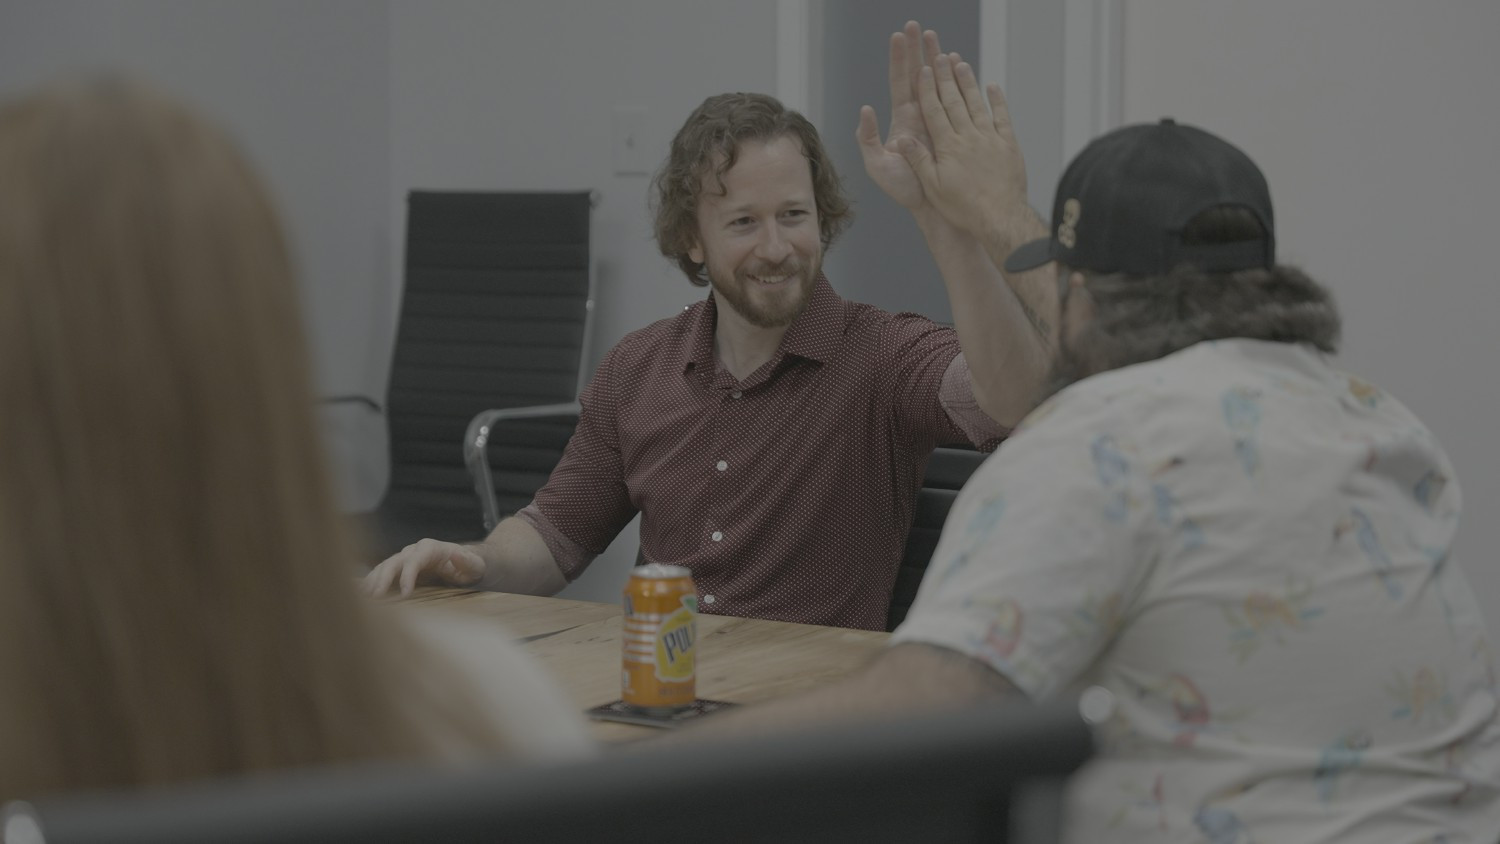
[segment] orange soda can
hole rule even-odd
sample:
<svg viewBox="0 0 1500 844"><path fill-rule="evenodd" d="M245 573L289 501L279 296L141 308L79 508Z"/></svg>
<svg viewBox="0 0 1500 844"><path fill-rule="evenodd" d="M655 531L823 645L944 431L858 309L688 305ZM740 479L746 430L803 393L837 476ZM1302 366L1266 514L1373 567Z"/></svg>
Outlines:
<svg viewBox="0 0 1500 844"><path fill-rule="evenodd" d="M624 591L622 629L622 699L625 704L650 713L669 713L689 706L695 701L696 588L686 567L651 563L634 568Z"/></svg>

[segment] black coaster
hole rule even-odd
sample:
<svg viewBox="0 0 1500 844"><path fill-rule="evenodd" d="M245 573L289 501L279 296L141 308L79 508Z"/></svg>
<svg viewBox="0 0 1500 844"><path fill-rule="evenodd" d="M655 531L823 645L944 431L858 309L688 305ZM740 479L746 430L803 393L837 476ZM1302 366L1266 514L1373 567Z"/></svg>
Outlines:
<svg viewBox="0 0 1500 844"><path fill-rule="evenodd" d="M662 714L649 713L636 708L619 700L593 707L584 712L592 720L611 721L662 728L675 728L686 722L717 711L734 707L739 704L725 701L697 699L690 705L682 709Z"/></svg>

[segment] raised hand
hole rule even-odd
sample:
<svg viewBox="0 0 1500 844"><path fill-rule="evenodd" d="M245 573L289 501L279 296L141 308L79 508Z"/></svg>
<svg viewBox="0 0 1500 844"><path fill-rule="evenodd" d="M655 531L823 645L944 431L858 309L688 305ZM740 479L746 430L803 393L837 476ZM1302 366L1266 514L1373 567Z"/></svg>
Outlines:
<svg viewBox="0 0 1500 844"><path fill-rule="evenodd" d="M906 208L915 210L925 205L922 186L898 147L903 143L912 142L929 148L930 142L918 99L920 72L924 66L924 45L927 63L939 54L938 37L932 30L922 34L916 21L908 21L902 32L894 33L890 40L889 71L891 120L885 141L880 138L876 113L872 106L862 106L856 136L867 173L884 192Z"/></svg>
<svg viewBox="0 0 1500 844"><path fill-rule="evenodd" d="M894 145L917 176L924 198L952 224L986 241L1014 229L1019 216L1031 222L1035 216L1027 205L1025 167L1001 89L993 83L982 93L971 66L950 55L938 54L930 67L918 68L917 99L928 137L927 144L915 136L896 137Z"/></svg>

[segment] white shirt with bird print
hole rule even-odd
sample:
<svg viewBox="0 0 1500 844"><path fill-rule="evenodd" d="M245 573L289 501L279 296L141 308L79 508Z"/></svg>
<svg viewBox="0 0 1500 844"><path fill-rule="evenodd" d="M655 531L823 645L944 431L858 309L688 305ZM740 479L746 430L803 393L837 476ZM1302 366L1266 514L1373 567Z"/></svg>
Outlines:
<svg viewBox="0 0 1500 844"><path fill-rule="evenodd" d="M1067 701L1088 685L1111 692L1114 711L1099 727L1100 752L1070 784L1070 841L1299 842L1368 841L1495 842L1500 839L1500 731L1491 640L1470 586L1450 553L1462 505L1453 467L1430 431L1400 402L1368 383L1339 371L1309 346L1249 340L1203 342L1159 360L1107 372L1072 384L1034 411L965 486L951 513L915 604L891 642L922 642L951 648L987 663L1033 699Z"/></svg>

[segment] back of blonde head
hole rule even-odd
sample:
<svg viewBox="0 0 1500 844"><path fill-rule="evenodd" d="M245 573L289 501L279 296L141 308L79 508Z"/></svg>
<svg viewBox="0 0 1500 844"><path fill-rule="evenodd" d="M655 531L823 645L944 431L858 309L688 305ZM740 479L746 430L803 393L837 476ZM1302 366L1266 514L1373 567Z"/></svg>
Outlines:
<svg viewBox="0 0 1500 844"><path fill-rule="evenodd" d="M0 749L0 800L59 789L156 783L213 774L405 754L414 742L394 711L350 578L353 552L335 507L316 429L295 283L277 218L258 180L226 137L194 114L140 87L117 80L52 88L0 109Z"/></svg>

